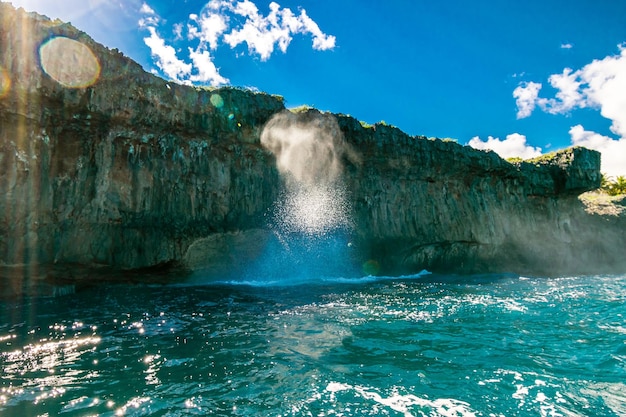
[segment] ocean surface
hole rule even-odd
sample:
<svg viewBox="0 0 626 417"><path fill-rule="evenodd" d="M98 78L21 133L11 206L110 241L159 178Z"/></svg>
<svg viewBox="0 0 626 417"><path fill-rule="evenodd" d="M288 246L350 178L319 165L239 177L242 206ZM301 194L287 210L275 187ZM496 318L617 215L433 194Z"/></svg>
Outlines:
<svg viewBox="0 0 626 417"><path fill-rule="evenodd" d="M420 416L626 416L626 275L549 278L528 278L510 275L452 276L421 274L409 277L319 278L296 282L260 280L163 285L108 282L90 286L31 289L26 293L0 298L0 416L9 416Z"/></svg>

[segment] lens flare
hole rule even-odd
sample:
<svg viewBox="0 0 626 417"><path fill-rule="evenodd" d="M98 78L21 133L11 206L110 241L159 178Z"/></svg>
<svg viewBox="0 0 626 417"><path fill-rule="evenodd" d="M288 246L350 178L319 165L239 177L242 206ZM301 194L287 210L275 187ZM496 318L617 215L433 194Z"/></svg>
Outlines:
<svg viewBox="0 0 626 417"><path fill-rule="evenodd" d="M7 95L10 89L11 85L11 80L8 73L5 69L0 66L0 98L2 98Z"/></svg>
<svg viewBox="0 0 626 417"><path fill-rule="evenodd" d="M224 101L220 94L211 94L210 101L211 103L214 107L219 109L223 107L224 105Z"/></svg>
<svg viewBox="0 0 626 417"><path fill-rule="evenodd" d="M51 38L39 48L40 63L44 72L57 82L67 88L85 88L95 83L99 77L101 69L99 61L89 47L82 43L72 39L60 36Z"/></svg>
<svg viewBox="0 0 626 417"><path fill-rule="evenodd" d="M371 259L364 263L362 268L364 274L369 276L369 275L373 276L377 275L380 271L380 265L378 261Z"/></svg>

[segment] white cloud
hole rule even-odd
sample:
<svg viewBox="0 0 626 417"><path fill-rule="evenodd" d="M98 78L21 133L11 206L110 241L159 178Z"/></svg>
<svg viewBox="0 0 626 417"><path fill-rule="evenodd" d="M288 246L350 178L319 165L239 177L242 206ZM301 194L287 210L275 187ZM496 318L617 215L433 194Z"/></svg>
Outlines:
<svg viewBox="0 0 626 417"><path fill-rule="evenodd" d="M226 84L229 80L220 75L208 51L204 50L203 46L206 42L210 43L210 39L204 39L196 50L189 48L189 57L191 63L185 61L177 56L177 52L173 46L166 44L165 40L157 33L157 26L162 22L151 7L144 3L141 9L142 13L149 15L139 20L139 26L148 30L151 36L144 38L144 43L150 48L152 55L156 60L156 64L166 77L177 82L185 84L190 84L194 82L204 83L208 83L212 85L219 85ZM174 24L173 31L176 40L182 37L182 24Z"/></svg>
<svg viewBox="0 0 626 417"><path fill-rule="evenodd" d="M181 82L190 75L192 69L192 65L181 60L176 55L176 51L172 46L166 45L164 41L157 33L155 27L148 27L151 36L144 38L144 42L150 49L152 54L157 60L156 64L163 72L166 76L173 80Z"/></svg>
<svg viewBox="0 0 626 417"><path fill-rule="evenodd" d="M150 15L155 15L155 11L146 3L144 2L141 7L140 9L140 13L142 13Z"/></svg>
<svg viewBox="0 0 626 417"><path fill-rule="evenodd" d="M595 60L591 63L576 71L566 67L561 74L554 74L549 77L549 81L552 87L557 90L555 98L543 98L538 96L542 84L533 82L521 83L513 92L518 107L518 117L526 117L530 115L537 104L543 111L553 114L562 114L577 108L592 107L600 108L602 115L613 121L613 131L622 136L626 136L626 94L622 93L626 90L626 45L619 45L620 54L615 56L608 56L601 60Z"/></svg>
<svg viewBox="0 0 626 417"><path fill-rule="evenodd" d="M269 58L274 50L275 44L278 44L282 51L286 52L288 46L292 39L290 30L286 27L279 26L279 10L275 7L271 7L270 13L266 18L259 15L255 5L248 1L237 3L237 7L234 10L235 13L247 18L243 26L239 29L234 29L229 33L224 35L224 42L234 48L243 43L246 43L250 52L258 54L263 62ZM271 6L278 6L275 2Z"/></svg>
<svg viewBox="0 0 626 417"><path fill-rule="evenodd" d="M554 74L549 77L550 85L557 91L553 98L538 97L542 84L532 82L520 84L513 92L518 109L518 118L529 117L537 106L543 111L552 114L564 114L579 108L598 108L601 115L612 121L611 130L618 138L613 138L585 130L581 124L572 127L569 132L573 144L595 149L602 153L602 171L612 175L626 175L626 43L618 46L619 54L596 60L575 71L566 67L561 74Z"/></svg>
<svg viewBox="0 0 626 417"><path fill-rule="evenodd" d="M226 16L210 13L212 14L205 14L202 16L190 15L190 20L195 23L187 25L189 35L188 36L189 39L199 39L201 43L208 43L210 49L214 50L217 49L219 37L228 29Z"/></svg>
<svg viewBox="0 0 626 417"><path fill-rule="evenodd" d="M140 18L138 22L140 28L144 28L155 27L159 25L160 19L156 16L148 16L146 17Z"/></svg>
<svg viewBox="0 0 626 417"><path fill-rule="evenodd" d="M537 103L543 111L553 114L565 113L577 107L586 107L586 101L582 94L579 90L582 82L578 80L579 77L577 73L573 73L571 68L565 68L561 74L554 74L549 77L549 82L557 91L556 98L547 99L545 98L535 98Z"/></svg>
<svg viewBox="0 0 626 417"><path fill-rule="evenodd" d="M183 38L182 33L183 29L183 25L180 23L178 24L174 24L173 27L173 32L175 36L175 41L180 40Z"/></svg>
<svg viewBox="0 0 626 417"><path fill-rule="evenodd" d="M595 60L580 70L580 77L584 82L587 87L582 91L589 105L595 107L599 107L602 116L612 121L611 131L622 138L626 138L626 44L619 46L620 54L616 56L610 56L600 60Z"/></svg>
<svg viewBox="0 0 626 417"><path fill-rule="evenodd" d="M610 176L626 175L626 138L622 138L618 140L590 131L586 131L581 124L572 127L569 131L573 145L581 146L601 152L601 158L602 172Z"/></svg>
<svg viewBox="0 0 626 417"><path fill-rule="evenodd" d="M260 56L261 60L266 61L272 54L276 46L284 53L292 40L292 36L296 34L311 35L313 39L313 50L326 50L334 48L336 41L335 37L322 32L317 24L307 14L305 10L301 10L300 15L296 16L289 8L283 8L275 2L270 3L270 13L266 16L261 15L255 4L248 0L237 2L223 2L215 3L211 8L218 16L227 11L245 19L242 27L233 29L224 35L223 39L225 43L234 48L244 43L248 45L249 52Z"/></svg>
<svg viewBox="0 0 626 417"><path fill-rule="evenodd" d="M506 135L506 139L502 140L489 136L485 142L478 137L472 138L468 143L468 145L476 149L491 150L497 153L500 157L505 158L518 157L525 159L536 157L541 155L541 148L528 145L526 141L526 136L516 133Z"/></svg>
<svg viewBox="0 0 626 417"><path fill-rule="evenodd" d="M138 22L140 28L144 28L155 27L160 23L160 19L155 12L148 4L144 2L140 8L139 12L145 16L141 17Z"/></svg>
<svg viewBox="0 0 626 417"><path fill-rule="evenodd" d="M561 49L571 49L573 48L573 44L569 43L562 43L560 46Z"/></svg>
<svg viewBox="0 0 626 417"><path fill-rule="evenodd" d="M518 119L529 117L532 113L536 105L539 92L542 87L542 84L533 82L522 82L513 92L513 96L516 100L516 104L518 109L517 116Z"/></svg>
<svg viewBox="0 0 626 417"><path fill-rule="evenodd" d="M336 38L321 31L317 23L310 18L304 9L300 10L300 14L296 15L288 8L283 8L276 2L270 3L267 16L261 13L255 3L249 0L209 0L201 14L190 14L186 24L178 23L173 25L174 42L183 38L183 29L187 29L187 39L191 41L198 40L198 45L194 48L188 48L190 64L176 56L176 50L157 34L157 27L163 22L147 3L142 3L141 12L145 15L139 21L140 27L149 30L151 36L144 39L156 59L156 63L166 76L180 82L207 82L215 86L227 83L227 79L220 75L214 61L214 55L208 51L214 51L221 45L229 45L232 49L246 43L249 54L259 56L262 61L268 60L277 48L285 54L295 34L310 35L313 42L312 47L316 50L327 50L335 47Z"/></svg>
<svg viewBox="0 0 626 417"><path fill-rule="evenodd" d="M317 50L326 50L335 48L336 40L335 36L329 35L324 34L320 29L316 22L315 22L307 15L305 10L302 10L300 17L301 22L304 25L304 29L303 33L309 33L313 35L313 48Z"/></svg>
<svg viewBox="0 0 626 417"><path fill-rule="evenodd" d="M201 52L190 48L189 51L190 57L196 70L196 74L190 76L188 81L195 82L200 82L204 83L208 82L213 85L220 85L228 83L229 80L220 75L218 69L217 69L209 52L205 50Z"/></svg>
<svg viewBox="0 0 626 417"><path fill-rule="evenodd" d="M259 20L260 18L257 7L252 1L248 0L245 0L234 3L234 13L251 19L252 20ZM270 9L274 10L276 3L270 3Z"/></svg>

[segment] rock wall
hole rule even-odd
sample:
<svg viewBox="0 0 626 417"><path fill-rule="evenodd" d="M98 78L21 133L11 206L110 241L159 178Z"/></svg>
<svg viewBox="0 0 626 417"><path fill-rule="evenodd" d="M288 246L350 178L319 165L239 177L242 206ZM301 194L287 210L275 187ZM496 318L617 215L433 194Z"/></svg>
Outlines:
<svg viewBox="0 0 626 417"><path fill-rule="evenodd" d="M261 148L258 141L259 132L270 115L284 108L281 98L232 88L213 91L170 83L145 72L139 65L115 51L109 51L73 27L0 3L0 70L4 84L0 98L0 241L0 261L7 264L70 263L112 265L123 268L138 268L180 260L194 239L214 233L244 229L258 224L277 193L279 183L271 155ZM76 40L85 45L99 63L100 69L95 83L79 88L68 88L52 77L41 65L41 47L56 38Z"/></svg>
<svg viewBox="0 0 626 417"><path fill-rule="evenodd" d="M362 244L367 248L367 256L389 267L392 273L423 269L456 272L510 272L536 274L594 273L626 270L625 252L626 232L624 216L604 216L587 212L579 194L597 188L600 181L600 153L582 148L571 148L533 160L512 164L498 157L495 153L479 151L450 142L409 137L396 128L377 125L365 130L349 118L339 118L346 138L361 152L363 164L349 170L349 189L353 190L353 202Z"/></svg>
<svg viewBox="0 0 626 417"><path fill-rule="evenodd" d="M284 110L283 98L236 88L206 89L170 83L150 74L117 51L109 51L69 25L17 9L0 2L0 263L7 265L81 264L130 269L172 264L223 271L240 266L243 257L262 256L262 242L271 236L266 216L283 188L273 156L259 144L262 129L271 116ZM511 164L493 153L475 150L452 142L409 136L395 128L381 124L365 127L349 116L322 114L312 109L299 115L304 119L333 117L357 157L345 161L345 177L354 223L355 258L360 262L376 261L384 272L395 273L429 269L434 271L543 273L554 274L626 271L624 215L590 214L577 195L599 186L599 153L580 148L569 149L539 160ZM47 64L42 48L54 39L67 39L81 43L69 58L93 60L98 64L90 80L72 79L72 67L60 62Z"/></svg>

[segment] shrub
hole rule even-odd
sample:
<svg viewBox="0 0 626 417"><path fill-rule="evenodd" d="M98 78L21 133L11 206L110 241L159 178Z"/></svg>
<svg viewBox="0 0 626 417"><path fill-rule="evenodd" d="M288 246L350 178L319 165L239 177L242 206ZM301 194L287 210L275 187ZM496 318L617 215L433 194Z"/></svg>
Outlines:
<svg viewBox="0 0 626 417"><path fill-rule="evenodd" d="M624 194L626 194L626 176L618 176L614 179L604 174L602 174L601 184L600 189L610 195L613 196Z"/></svg>

